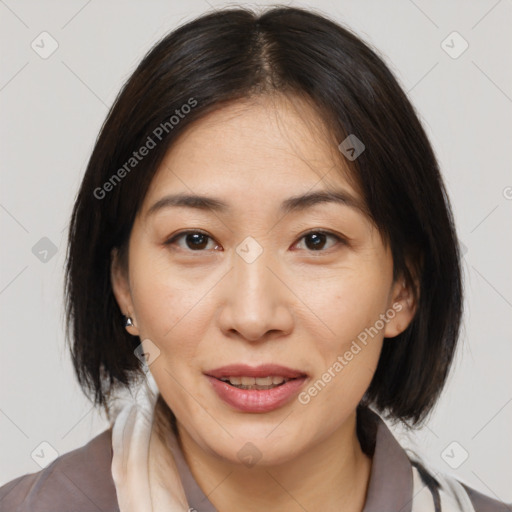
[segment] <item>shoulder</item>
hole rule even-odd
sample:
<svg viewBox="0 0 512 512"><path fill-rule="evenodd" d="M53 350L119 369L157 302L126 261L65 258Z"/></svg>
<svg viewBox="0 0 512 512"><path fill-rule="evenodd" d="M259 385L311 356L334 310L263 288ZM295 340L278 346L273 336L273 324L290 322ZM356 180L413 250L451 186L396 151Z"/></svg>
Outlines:
<svg viewBox="0 0 512 512"><path fill-rule="evenodd" d="M461 482L461 484L464 488L470 499L476 512L511 512L512 508L512 503L505 503L496 499L492 498L481 493Z"/></svg>
<svg viewBox="0 0 512 512"><path fill-rule="evenodd" d="M482 512L512 512L512 503L506 503L479 492L450 474L442 473L432 466L414 449L402 447L382 418L374 410L360 407L358 411L357 423L358 435L363 451L372 457L372 470L369 485L366 510L440 510L440 503L446 501L455 506L455 510ZM409 508L403 507L403 503L408 503ZM382 506L384 499L386 507Z"/></svg>
<svg viewBox="0 0 512 512"><path fill-rule="evenodd" d="M105 512L119 512L114 484L111 473L112 450L111 439L112 430L108 428L83 446L60 456L45 468L38 472L24 475L4 484L0 489L0 512L63 512L71 510L75 512L95 510L101 510Z"/></svg>

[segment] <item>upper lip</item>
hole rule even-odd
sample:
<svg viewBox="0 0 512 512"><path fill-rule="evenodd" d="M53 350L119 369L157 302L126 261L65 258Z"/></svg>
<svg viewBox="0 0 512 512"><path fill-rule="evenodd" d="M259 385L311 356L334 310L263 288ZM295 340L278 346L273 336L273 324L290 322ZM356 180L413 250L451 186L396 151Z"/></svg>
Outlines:
<svg viewBox="0 0 512 512"><path fill-rule="evenodd" d="M280 376L291 379L306 376L305 372L274 364L265 364L257 366L251 366L244 364L233 364L210 370L204 372L205 374L216 378L235 377L255 377L253 378L272 376Z"/></svg>

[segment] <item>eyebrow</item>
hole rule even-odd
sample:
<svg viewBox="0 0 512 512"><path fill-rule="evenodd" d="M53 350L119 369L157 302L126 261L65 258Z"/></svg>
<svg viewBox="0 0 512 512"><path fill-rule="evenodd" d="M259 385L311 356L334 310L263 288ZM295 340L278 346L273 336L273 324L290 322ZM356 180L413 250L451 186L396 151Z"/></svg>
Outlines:
<svg viewBox="0 0 512 512"><path fill-rule="evenodd" d="M344 190L336 190L330 191L324 190L291 197L282 202L280 208L280 213L286 214L305 210L319 204L331 203L340 204L360 211L366 215L366 210L360 201ZM175 207L183 207L201 210L210 210L221 213L227 213L231 211L231 207L226 203L220 199L213 197L199 195L185 194L166 195L154 203L147 211L146 218L163 209Z"/></svg>

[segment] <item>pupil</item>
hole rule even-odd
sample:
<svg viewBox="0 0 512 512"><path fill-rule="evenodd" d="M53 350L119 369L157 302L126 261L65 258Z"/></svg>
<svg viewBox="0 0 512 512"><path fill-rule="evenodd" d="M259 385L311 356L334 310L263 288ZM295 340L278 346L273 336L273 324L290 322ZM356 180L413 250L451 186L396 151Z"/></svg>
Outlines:
<svg viewBox="0 0 512 512"><path fill-rule="evenodd" d="M322 239L326 236L323 234L312 234L308 235L307 240L309 237L309 240L313 240L313 244L311 247L306 243L308 246L308 248L319 249L317 248L322 248L325 241L325 240Z"/></svg>
<svg viewBox="0 0 512 512"><path fill-rule="evenodd" d="M194 233L196 234L189 234L187 237L187 242L189 242L192 240L191 248L197 249L201 249L208 244L206 243L207 236L199 233ZM195 242L200 242L198 243Z"/></svg>

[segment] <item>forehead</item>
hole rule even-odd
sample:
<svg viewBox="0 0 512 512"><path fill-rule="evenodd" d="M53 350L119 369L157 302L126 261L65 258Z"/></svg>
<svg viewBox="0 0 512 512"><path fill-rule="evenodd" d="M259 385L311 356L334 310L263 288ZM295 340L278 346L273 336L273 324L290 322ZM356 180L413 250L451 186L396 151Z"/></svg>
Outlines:
<svg viewBox="0 0 512 512"><path fill-rule="evenodd" d="M288 197L326 189L343 190L354 198L358 196L344 162L325 125L314 109L298 98L272 97L265 96L237 102L209 114L190 125L171 146L154 176L145 199L142 210L143 216L157 199L165 194L176 193L229 197L229 201L247 205L263 202L281 201L283 197Z"/></svg>

